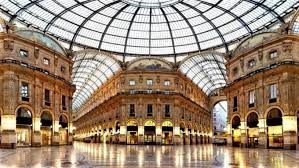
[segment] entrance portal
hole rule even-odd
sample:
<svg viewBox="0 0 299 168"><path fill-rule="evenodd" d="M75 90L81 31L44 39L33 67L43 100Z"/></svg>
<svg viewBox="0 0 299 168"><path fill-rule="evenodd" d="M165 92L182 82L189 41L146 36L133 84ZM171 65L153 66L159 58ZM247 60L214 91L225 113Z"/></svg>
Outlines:
<svg viewBox="0 0 299 168"><path fill-rule="evenodd" d="M239 126L240 128L240 124L241 125L239 116L235 116L232 121L232 129L233 127L232 134L232 145L238 147L240 146L241 142L241 132Z"/></svg>
<svg viewBox="0 0 299 168"><path fill-rule="evenodd" d="M65 115L61 115L59 119L59 140L60 138L59 144L64 145L66 145L68 142L68 121L66 116Z"/></svg>
<svg viewBox="0 0 299 168"><path fill-rule="evenodd" d="M150 120L148 121L144 124L144 143L147 144L156 144L156 127L154 122Z"/></svg>
<svg viewBox="0 0 299 168"><path fill-rule="evenodd" d="M20 108L17 110L16 125L16 130L17 142L17 146L30 146L31 144L32 126L32 115L30 111L26 108Z"/></svg>
<svg viewBox="0 0 299 168"><path fill-rule="evenodd" d="M248 115L247 119L248 135L248 147L254 148L258 147L259 130L258 127L258 117L257 113L253 112L252 112Z"/></svg>
<svg viewBox="0 0 299 168"><path fill-rule="evenodd" d="M282 118L282 114L280 110L276 108L274 108L268 112L267 118L268 134L268 147L271 148L283 148L283 133Z"/></svg>
<svg viewBox="0 0 299 168"><path fill-rule="evenodd" d="M51 145L52 143L52 131L53 127L52 129L53 123L52 116L49 111L44 111L41 116L41 145Z"/></svg>
<svg viewBox="0 0 299 168"><path fill-rule="evenodd" d="M138 144L138 126L137 122L133 121L129 121L127 125L127 144Z"/></svg>
<svg viewBox="0 0 299 168"><path fill-rule="evenodd" d="M172 144L173 144L173 123L170 121L166 121L162 123L162 144L167 144L165 145Z"/></svg>

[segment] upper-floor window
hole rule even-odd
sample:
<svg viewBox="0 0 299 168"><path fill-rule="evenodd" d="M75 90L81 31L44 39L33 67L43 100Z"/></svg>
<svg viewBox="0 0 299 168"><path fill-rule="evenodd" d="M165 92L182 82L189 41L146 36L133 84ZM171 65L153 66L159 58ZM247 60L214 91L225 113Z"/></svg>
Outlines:
<svg viewBox="0 0 299 168"><path fill-rule="evenodd" d="M272 59L276 58L277 56L278 58L278 53L276 49L275 51L271 51L269 54L269 58Z"/></svg>
<svg viewBox="0 0 299 168"><path fill-rule="evenodd" d="M153 105L152 104L148 104L147 107L147 116L153 116Z"/></svg>
<svg viewBox="0 0 299 168"><path fill-rule="evenodd" d="M29 55L29 52L27 50L21 49L20 48L19 55L22 57L26 57L26 59Z"/></svg>
<svg viewBox="0 0 299 168"><path fill-rule="evenodd" d="M170 81L169 80L165 80L164 82L164 86L170 86Z"/></svg>
<svg viewBox="0 0 299 168"><path fill-rule="evenodd" d="M136 84L135 80L129 80L129 85L131 86L135 86Z"/></svg>
<svg viewBox="0 0 299 168"><path fill-rule="evenodd" d="M165 117L170 117L170 105L169 104L165 104Z"/></svg>
<svg viewBox="0 0 299 168"><path fill-rule="evenodd" d="M134 89L130 89L129 92L131 94L135 94L136 91Z"/></svg>
<svg viewBox="0 0 299 168"><path fill-rule="evenodd" d="M50 90L46 89L45 89L44 95L45 105L50 106L51 105L50 100Z"/></svg>
<svg viewBox="0 0 299 168"><path fill-rule="evenodd" d="M61 72L65 72L66 71L66 67L62 66L61 66L60 70L61 68Z"/></svg>
<svg viewBox="0 0 299 168"><path fill-rule="evenodd" d="M238 71L238 68L236 67L234 67L232 71L233 75L237 75Z"/></svg>
<svg viewBox="0 0 299 168"><path fill-rule="evenodd" d="M61 104L62 102L62 109L65 110L66 110L66 96L64 95L62 95Z"/></svg>
<svg viewBox="0 0 299 168"><path fill-rule="evenodd" d="M153 90L152 92L152 89L148 89L147 92L148 94L152 94Z"/></svg>
<svg viewBox="0 0 299 168"><path fill-rule="evenodd" d="M21 95L22 101L29 101L29 84L25 82L22 82L21 87Z"/></svg>
<svg viewBox="0 0 299 168"><path fill-rule="evenodd" d="M248 66L250 67L254 67L256 64L256 60L254 59L252 59L248 61Z"/></svg>
<svg viewBox="0 0 299 168"><path fill-rule="evenodd" d="M43 58L43 64L48 65L50 65L50 60L47 58Z"/></svg>
<svg viewBox="0 0 299 168"><path fill-rule="evenodd" d="M271 84L270 87L270 98L269 102L272 103L277 101L277 84Z"/></svg>
<svg viewBox="0 0 299 168"><path fill-rule="evenodd" d="M130 104L129 109L129 116L131 117L135 117L135 104Z"/></svg>
<svg viewBox="0 0 299 168"><path fill-rule="evenodd" d="M238 103L238 98L239 97L235 96L233 98L233 111L237 111Z"/></svg>
<svg viewBox="0 0 299 168"><path fill-rule="evenodd" d="M253 91L249 91L249 107L253 107L255 103L255 90L251 90Z"/></svg>
<svg viewBox="0 0 299 168"><path fill-rule="evenodd" d="M153 80L152 79L148 79L147 81L147 85L151 86L152 84L153 86Z"/></svg>
<svg viewBox="0 0 299 168"><path fill-rule="evenodd" d="M185 109L183 108L181 108L181 118L184 119L185 117Z"/></svg>

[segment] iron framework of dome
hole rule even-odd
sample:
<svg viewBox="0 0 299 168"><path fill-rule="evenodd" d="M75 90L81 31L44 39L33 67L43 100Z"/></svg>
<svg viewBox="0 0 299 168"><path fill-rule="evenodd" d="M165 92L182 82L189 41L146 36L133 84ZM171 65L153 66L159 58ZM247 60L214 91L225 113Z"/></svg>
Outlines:
<svg viewBox="0 0 299 168"><path fill-rule="evenodd" d="M240 39L264 28L268 28L275 23L284 23L284 17L298 7L298 0L185 0L79 0L11 0L5 0L0 3L1 10L6 12L10 17L10 22L20 21L27 24L58 37L62 40L68 42L70 50L77 46L85 46L101 50L111 51L123 55L145 55L176 56L180 54L211 49L212 48L222 48L227 51L230 44Z"/></svg>

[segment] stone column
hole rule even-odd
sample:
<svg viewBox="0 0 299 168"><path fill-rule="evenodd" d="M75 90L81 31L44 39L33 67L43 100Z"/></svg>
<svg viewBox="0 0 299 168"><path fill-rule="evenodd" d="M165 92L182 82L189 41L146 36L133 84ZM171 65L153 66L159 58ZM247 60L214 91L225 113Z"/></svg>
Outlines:
<svg viewBox="0 0 299 168"><path fill-rule="evenodd" d="M138 144L144 144L144 126L142 125L143 126L138 126Z"/></svg>
<svg viewBox="0 0 299 168"><path fill-rule="evenodd" d="M178 126L174 126L173 130L174 129L173 135L174 133L174 145L181 145L182 143L182 139L180 135L180 127Z"/></svg>
<svg viewBox="0 0 299 168"><path fill-rule="evenodd" d="M124 125L120 126L119 143L122 144L126 144L126 134L127 130L125 125Z"/></svg>
<svg viewBox="0 0 299 168"><path fill-rule="evenodd" d="M162 126L160 125L156 125L156 144L158 145L162 144Z"/></svg>
<svg viewBox="0 0 299 168"><path fill-rule="evenodd" d="M191 133L192 135L192 144L196 144L196 138L195 134L197 134L193 131L195 130L193 128Z"/></svg>
<svg viewBox="0 0 299 168"><path fill-rule="evenodd" d="M33 120L33 129L32 142L32 146L35 147L40 147L41 145L41 135L40 131L41 119L38 117L34 117Z"/></svg>
<svg viewBox="0 0 299 168"><path fill-rule="evenodd" d="M233 138L232 136L231 125L229 122L227 125L227 145L229 146L233 146L232 139L233 141L232 137Z"/></svg>
<svg viewBox="0 0 299 168"><path fill-rule="evenodd" d="M289 149L296 150L297 138L297 116L284 116L283 119L283 135L284 149Z"/></svg>
<svg viewBox="0 0 299 168"><path fill-rule="evenodd" d="M190 133L188 132L188 128L185 128L185 139L186 145L190 145Z"/></svg>
<svg viewBox="0 0 299 168"><path fill-rule="evenodd" d="M1 118L1 125L2 133L1 144L1 148L9 148L11 149L16 148L16 116L14 115L2 115Z"/></svg>
<svg viewBox="0 0 299 168"><path fill-rule="evenodd" d="M68 145L72 145L73 143L73 124L74 123L70 122L68 128Z"/></svg>
<svg viewBox="0 0 299 168"><path fill-rule="evenodd" d="M259 125L258 123L259 129L259 138L258 142L259 144L258 143L259 148L267 148L268 146L267 128L266 123L266 119L259 119Z"/></svg>
<svg viewBox="0 0 299 168"><path fill-rule="evenodd" d="M6 71L3 75L3 114L1 117L1 127L2 131L1 144L1 148L16 148L16 119L15 110L18 98L18 83L17 78L14 72L10 71Z"/></svg>
<svg viewBox="0 0 299 168"><path fill-rule="evenodd" d="M240 129L241 133L241 147L248 147L248 139L246 129L246 122L241 122L241 128L240 126L241 131Z"/></svg>
<svg viewBox="0 0 299 168"><path fill-rule="evenodd" d="M52 122L54 123L53 127L52 142L53 147L54 146L59 145L59 121L54 120L56 121Z"/></svg>

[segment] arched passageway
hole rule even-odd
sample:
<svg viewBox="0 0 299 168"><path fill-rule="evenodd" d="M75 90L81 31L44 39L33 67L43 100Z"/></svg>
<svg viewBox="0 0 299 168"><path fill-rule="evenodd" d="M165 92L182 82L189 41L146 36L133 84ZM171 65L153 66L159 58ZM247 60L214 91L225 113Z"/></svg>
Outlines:
<svg viewBox="0 0 299 168"><path fill-rule="evenodd" d="M32 132L32 113L29 109L22 107L17 110L16 119L16 130L17 142L17 146L31 146Z"/></svg>
<svg viewBox="0 0 299 168"><path fill-rule="evenodd" d="M258 147L259 130L258 127L258 117L257 113L253 112L251 112L247 117L247 126L248 130L247 128L248 142L248 147L252 147L253 148Z"/></svg>
<svg viewBox="0 0 299 168"><path fill-rule="evenodd" d="M43 111L41 115L41 145L51 145L52 143L53 126L53 119L51 113L48 111Z"/></svg>
<svg viewBox="0 0 299 168"><path fill-rule="evenodd" d="M268 147L271 148L283 148L283 132L282 117L282 113L279 109L275 108L269 111L267 115L267 120L266 120L268 136Z"/></svg>
<svg viewBox="0 0 299 168"><path fill-rule="evenodd" d="M238 116L234 116L234 118L232 120L232 142L233 146L235 146L239 147L241 142L241 132L240 128L241 124L240 117Z"/></svg>

